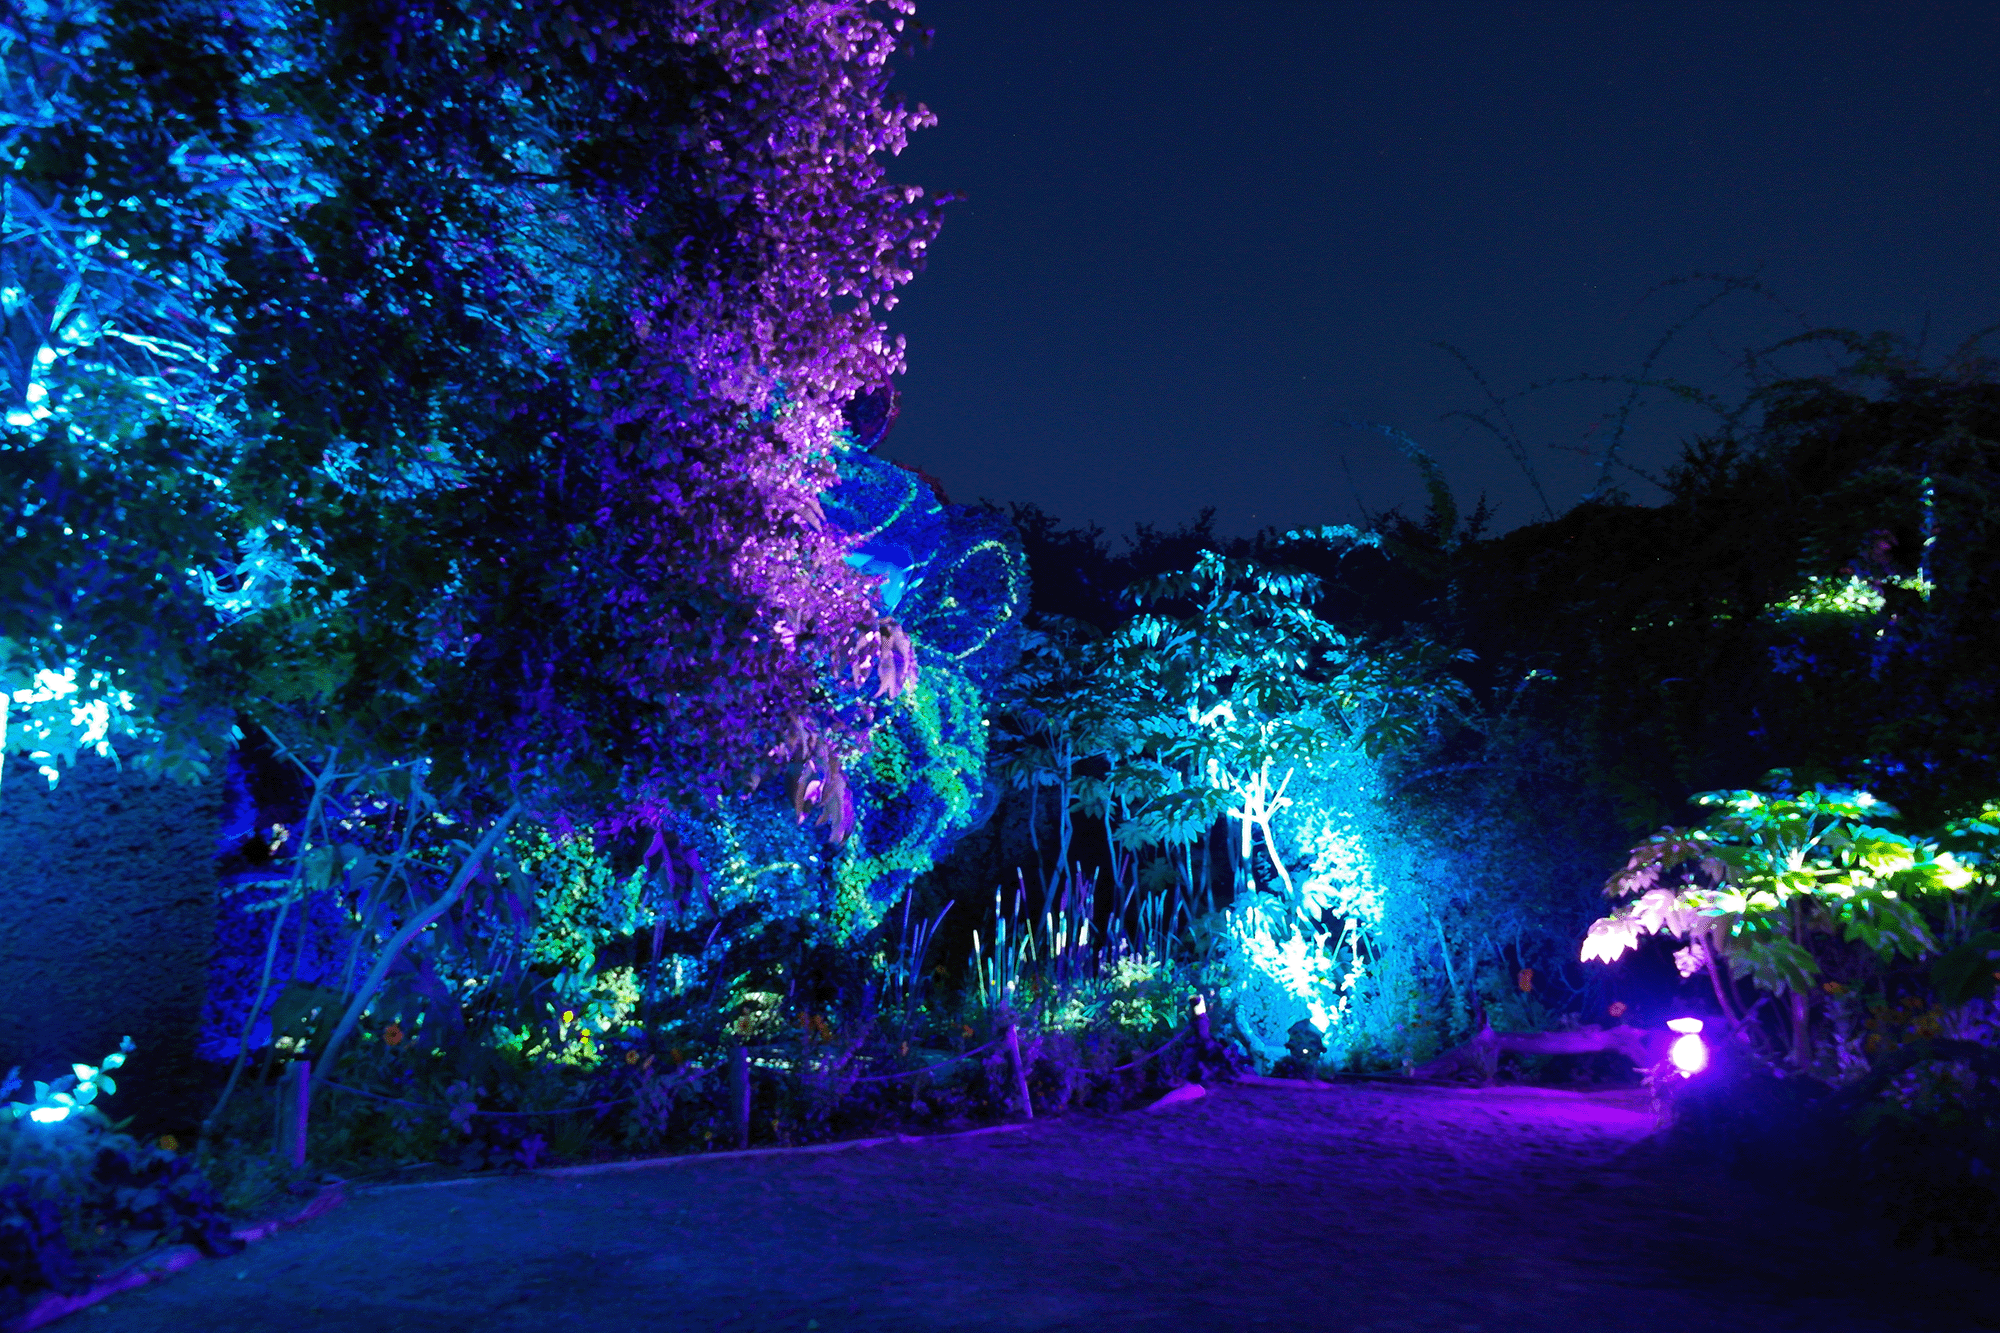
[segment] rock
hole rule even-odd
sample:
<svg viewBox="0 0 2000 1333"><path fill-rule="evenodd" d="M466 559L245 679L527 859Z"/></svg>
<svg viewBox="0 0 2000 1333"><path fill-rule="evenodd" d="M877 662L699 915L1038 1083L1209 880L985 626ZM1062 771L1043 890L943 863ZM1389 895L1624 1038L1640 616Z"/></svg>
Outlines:
<svg viewBox="0 0 2000 1333"><path fill-rule="evenodd" d="M1145 1109L1156 1110L1173 1105L1201 1099L1207 1095L1205 1087L1197 1083L1191 1083L1173 1089Z"/></svg>

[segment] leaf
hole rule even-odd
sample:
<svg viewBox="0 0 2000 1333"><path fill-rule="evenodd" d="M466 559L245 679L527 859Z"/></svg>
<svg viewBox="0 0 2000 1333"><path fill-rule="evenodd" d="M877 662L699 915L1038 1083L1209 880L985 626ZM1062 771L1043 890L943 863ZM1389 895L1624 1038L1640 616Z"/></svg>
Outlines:
<svg viewBox="0 0 2000 1333"><path fill-rule="evenodd" d="M1844 905L1843 914L1846 919L1845 937L1863 942L1886 961L1898 954L1914 958L1938 948L1921 913L1908 901L1884 891L1865 891Z"/></svg>
<svg viewBox="0 0 2000 1333"><path fill-rule="evenodd" d="M326 889L332 881L337 863L335 849L327 844L310 848L301 859L302 876L309 890L317 892Z"/></svg>
<svg viewBox="0 0 2000 1333"><path fill-rule="evenodd" d="M1989 1000L1993 998L2000 980L1996 980L1996 968L2000 968L2000 932L1987 931L1976 935L1936 959L1931 966L1930 974L1940 1002L1948 1006L1962 1004L1974 999Z"/></svg>
<svg viewBox="0 0 2000 1333"><path fill-rule="evenodd" d="M1769 991L1800 993L1811 989L1818 971L1816 962L1808 952L1788 937L1773 931L1746 944L1740 935L1728 955L1731 972L1737 976L1748 976L1759 987Z"/></svg>
<svg viewBox="0 0 2000 1333"><path fill-rule="evenodd" d="M1600 960L1608 963L1613 962L1636 946L1640 935L1644 932L1641 924L1630 916L1621 914L1599 919L1589 927L1581 953L1582 961Z"/></svg>
<svg viewBox="0 0 2000 1333"><path fill-rule="evenodd" d="M286 984L274 1003L271 1014L271 1028L273 1039L284 1037L299 1041L313 1040L331 1016L338 1016L343 1006L344 994L335 988L296 982Z"/></svg>

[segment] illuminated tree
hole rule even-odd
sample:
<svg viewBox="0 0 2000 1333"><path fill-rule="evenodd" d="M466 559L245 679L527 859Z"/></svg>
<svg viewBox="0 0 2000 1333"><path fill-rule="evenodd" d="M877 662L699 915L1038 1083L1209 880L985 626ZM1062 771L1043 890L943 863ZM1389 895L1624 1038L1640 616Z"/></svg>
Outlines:
<svg viewBox="0 0 2000 1333"><path fill-rule="evenodd" d="M1766 382L1720 429L1692 442L1669 476L1666 504L1591 503L1463 550L1452 564L1467 642L1488 662L1519 675L1542 672L1522 704L1552 748L1579 757L1593 787L1620 805L1625 837L1674 819L1686 791L1749 785L1772 766L1868 787L1928 823L1986 798L2000 747L2000 684L1980 643L1999 608L2000 388L1975 338L1940 365L1924 365L1885 338L1816 334L1846 356L1839 373Z"/></svg>
<svg viewBox="0 0 2000 1333"><path fill-rule="evenodd" d="M1419 635L1382 643L1345 634L1315 613L1320 580L1303 572L1203 552L1190 569L1139 581L1127 593L1136 613L1103 639L1046 640L1027 656L1022 689L1006 711L1008 758L1022 781L1046 776L1081 812L1102 821L1120 861L1118 881L1126 893L1144 881L1177 884L1186 904L1212 833L1222 823L1234 874L1224 931L1235 1013L1247 1039L1267 1057L1282 1049L1284 1028L1303 1017L1329 1027L1374 950L1363 938L1379 921L1377 890L1350 836L1380 800L1372 761L1429 735L1466 707L1464 689L1446 672L1459 658ZM1362 534L1329 529L1294 536L1358 543Z"/></svg>
<svg viewBox="0 0 2000 1333"><path fill-rule="evenodd" d="M406 950L443 937L521 811L641 833L638 849L664 856L676 817L768 781L843 837L853 816L844 778L883 705L912 684L912 650L818 498L837 481L845 404L890 382L902 358L879 318L921 263L937 214L883 165L929 117L888 96L889 59L903 42L908 3L665 3L574 7L548 3L173 3L169 0L33 1L5 11L7 419L2 684L27 707L7 739L50 769L86 743L193 773L251 721L315 764L351 805L312 828L290 894L336 891L376 913L328 1058ZM372 800L417 805L416 767L463 823L452 866L368 857L344 841Z"/></svg>
<svg viewBox="0 0 2000 1333"><path fill-rule="evenodd" d="M12 342L54 346L57 356L17 355L10 384L23 405L5 454L28 533L9 551L12 675L73 669L121 688L163 741L212 751L238 708L287 732L434 762L500 789L521 782L655 824L660 804L738 786L782 758L801 764L799 795L838 804L839 769L866 733L876 683L899 681L906 650L819 512L845 402L897 372L901 353L876 318L918 266L936 218L877 161L928 119L885 96L905 5L614 5L580 18L547 4L173 6L122 2L14 12L9 88L42 108L9 130L25 210L6 247L31 299L10 302ZM131 598L49 594L120 564ZM163 532L118 522L144 501ZM63 304L62 283L81 273L88 302ZM137 404L107 423L106 402Z"/></svg>
<svg viewBox="0 0 2000 1333"><path fill-rule="evenodd" d="M0 696L13 725L0 747L40 752L47 772L89 744L188 774L228 743L234 707L214 679L208 647L224 616L202 574L241 564L248 584L283 566L261 529L247 534L229 481L244 459L238 380L223 369L231 329L219 307L230 249L314 198L319 184L301 147L307 127L283 105L230 115L244 50L282 68L290 47L253 8L240 17L145 3L118 8L28 2L0 13L0 152L6 172L0 183L0 288L6 337L0 343L5 411L0 470L5 558L0 560Z"/></svg>
<svg viewBox="0 0 2000 1333"><path fill-rule="evenodd" d="M1582 950L1584 960L1614 961L1646 934L1661 933L1687 942L1674 958L1683 977L1707 971L1722 1011L1740 1024L1745 1019L1734 991L1738 977L1782 1001L1790 1030L1792 1061L1802 1071L1813 1064L1812 1010L1822 968L1813 948L1819 939L1859 945L1883 961L1939 955L1956 947L1961 957L1981 964L1998 936L1972 937L1991 880L1996 838L1991 805L1978 816L1949 822L1940 835L1926 837L1895 831L1898 813L1866 792L1827 788L1793 791L1783 770L1768 775L1770 791L1702 792L1691 799L1717 813L1700 827L1664 830L1640 843L1605 886L1605 896L1624 902L1592 925Z"/></svg>

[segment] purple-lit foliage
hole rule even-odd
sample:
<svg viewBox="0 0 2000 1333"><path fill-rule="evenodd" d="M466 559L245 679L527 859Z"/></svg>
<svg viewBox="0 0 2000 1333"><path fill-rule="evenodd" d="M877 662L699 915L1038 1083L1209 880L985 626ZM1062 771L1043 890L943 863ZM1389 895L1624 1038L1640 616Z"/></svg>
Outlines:
<svg viewBox="0 0 2000 1333"><path fill-rule="evenodd" d="M199 761L252 721L315 769L369 782L422 781L464 833L455 867L394 882L408 909L362 920L327 1064L418 934L467 912L518 815L639 835L633 848L690 876L668 833L728 794L776 786L840 842L855 817L844 770L865 748L879 708L911 687L916 656L818 498L838 480L844 405L891 382L903 355L878 318L919 266L938 221L918 190L889 182L883 160L930 118L888 96L888 59L905 40L906 3L444 4L353 0L237 6L80 0L8 11L9 303L6 559L7 686L72 669L129 724L94 739ZM369 862L332 824L298 847L287 899L336 887L365 905Z"/></svg>
<svg viewBox="0 0 2000 1333"><path fill-rule="evenodd" d="M245 311L253 394L313 424L304 447L350 461L345 489L359 502L321 523L333 566L376 572L327 621L335 644L370 663L309 700L363 716L402 750L592 803L615 794L622 818L660 827L667 805L753 782L781 758L797 764L796 795L844 832L841 769L872 721L870 698L895 693L909 676L908 648L843 559L849 539L823 521L816 495L832 483L841 405L899 370L901 354L874 317L916 268L936 221L876 160L926 119L885 99L886 68L902 20L893 7L697 5L601 11L581 24L550 5L458 10L368 4L323 7L317 32L322 68L344 92L330 168L347 189L344 209L314 211L300 228L314 259ZM327 319L360 320L378 347L422 335L416 348L365 367L318 336ZM325 382L354 386L328 413L316 397Z"/></svg>
<svg viewBox="0 0 2000 1333"><path fill-rule="evenodd" d="M58 350L41 415L9 436L22 518L68 525L11 560L17 669L79 665L131 683L134 709L171 743L218 744L217 715L244 711L290 736L432 761L448 775L658 827L665 806L740 786L790 761L796 796L844 826L841 767L863 744L875 702L908 682L910 653L820 512L845 402L894 376L902 354L877 319L919 265L937 220L916 190L888 182L882 160L929 118L887 97L888 58L903 40L907 4L676 4L572 9L551 4L166 6L127 1L25 12L9 75L57 61L77 91L15 129L11 147L50 245L8 244L9 264L78 271L88 221L114 249L84 289L151 345L104 337L71 348L59 302L10 309L13 342ZM118 525L137 498L162 515L159 543L181 566L143 570L173 613L134 638L131 607L76 586L121 569ZM159 326L193 349L163 370ZM132 405L118 421L98 421L107 386ZM195 481L162 498L157 479L185 470ZM132 59L138 41L174 58ZM257 194L241 181L290 181Z"/></svg>

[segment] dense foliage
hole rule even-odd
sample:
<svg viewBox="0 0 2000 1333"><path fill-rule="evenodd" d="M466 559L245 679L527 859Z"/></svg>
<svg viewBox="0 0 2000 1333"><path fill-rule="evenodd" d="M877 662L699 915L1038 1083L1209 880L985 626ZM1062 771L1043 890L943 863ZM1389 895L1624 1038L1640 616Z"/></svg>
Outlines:
<svg viewBox="0 0 2000 1333"><path fill-rule="evenodd" d="M1810 781L1847 779L1927 822L1959 813L1989 795L1995 766L1993 677L1979 644L1994 613L1997 406L1992 364L1969 347L1944 365L1929 368L1886 342L1840 335L1848 365L1835 375L1778 379L1761 387L1716 432L1691 442L1669 482L1668 502L1649 508L1609 497L1458 551L1451 567L1467 645L1500 670L1544 673L1524 702L1568 746L1589 757L1593 784L1616 795L1634 832L1672 820L1690 791L1751 786L1764 771L1785 766Z"/></svg>
<svg viewBox="0 0 2000 1333"><path fill-rule="evenodd" d="M934 1126L1129 1100L1238 1070L1409 1069L1472 1037L1659 1019L1714 1002L1734 1057L1886 1162L1979 1160L1991 1135L1924 1136L1991 1105L2000 677L1982 637L1998 612L2000 387L1971 347L1940 368L1848 335L1840 375L1768 381L1686 450L1661 506L1632 505L1605 484L1571 511L1494 538L1413 438L1388 429L1425 480L1429 512L1243 540L1142 528L1123 553L1034 509L955 505L884 456L903 351L880 322L936 233L938 210L884 166L929 116L890 95L889 61L911 38L903 0L388 3L384 0L24 0L0 13L4 435L0 437L0 744L56 781L85 749L188 778L222 765L235 795L203 1052L220 1087L201 1150L231 1204L297 1183L267 1161L268 1106L232 1093L310 1060L308 1156L353 1170L530 1168L551 1156L805 1140L870 1125ZM95 1121L121 1055L46 1084L6 1122L0 1257L20 1287L71 1282L60 1234L141 1226L223 1247L218 1198L178 1154Z"/></svg>
<svg viewBox="0 0 2000 1333"><path fill-rule="evenodd" d="M243 1245L230 1232L222 1201L191 1159L168 1144L144 1144L125 1134L103 1112L96 1097L117 1092L114 1072L134 1049L128 1038L98 1066L81 1065L53 1083L38 1082L29 1101L0 1105L0 1315L13 1319L39 1287L71 1292L87 1285L87 1269L128 1258L136 1235L138 1245L191 1243L208 1255L233 1253ZM17 1091L12 1076L0 1081L0 1099Z"/></svg>
<svg viewBox="0 0 2000 1333"><path fill-rule="evenodd" d="M1802 1070L1814 1066L1813 992L1839 997L1896 960L1932 959L1937 998L1948 1006L1992 997L1994 977L1985 956L2000 945L1991 929L2000 811L1991 805L1927 835L1898 832L1898 812L1866 793L1826 789L1790 791L1790 773L1769 774L1776 791L1703 792L1693 801L1720 812L1701 827L1663 830L1641 843L1605 889L1607 897L1632 899L1592 925L1582 956L1613 962L1646 934L1663 933L1689 941L1674 957L1682 977L1708 972L1720 1009L1738 1025L1745 1021L1735 992L1738 977L1785 1002L1793 1064ZM1842 960L1838 944L1861 946ZM1877 968L1856 968L1870 954Z"/></svg>
<svg viewBox="0 0 2000 1333"><path fill-rule="evenodd" d="M823 779L852 757L871 717L867 686L902 650L816 500L833 481L843 405L897 371L900 353L876 319L918 265L936 218L877 162L926 118L884 97L901 18L862 7L605 9L583 22L554 7L35 5L9 21L11 364L9 686L54 672L43 754L137 729L177 756L216 755L244 714L285 734L476 775L497 792L519 784L656 824L659 803L738 786L781 754ZM106 719L74 737L61 722L80 703Z"/></svg>

